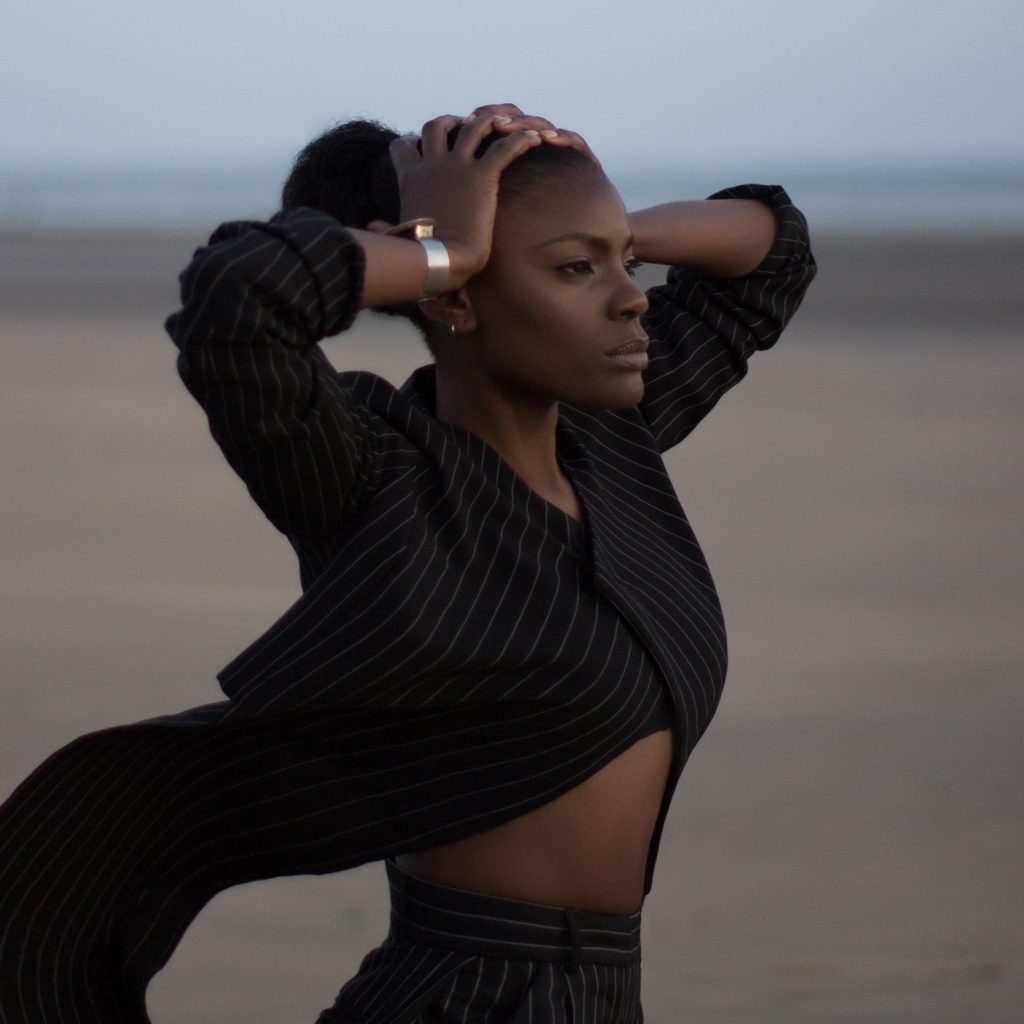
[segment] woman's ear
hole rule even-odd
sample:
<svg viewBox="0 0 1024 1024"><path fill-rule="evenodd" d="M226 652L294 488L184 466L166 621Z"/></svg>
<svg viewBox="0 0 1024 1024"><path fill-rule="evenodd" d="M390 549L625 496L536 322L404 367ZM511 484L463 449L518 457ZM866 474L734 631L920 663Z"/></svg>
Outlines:
<svg viewBox="0 0 1024 1024"><path fill-rule="evenodd" d="M418 306L426 318L443 328L445 333L470 333L476 329L477 323L471 300L465 287L456 291L439 295L419 301Z"/></svg>

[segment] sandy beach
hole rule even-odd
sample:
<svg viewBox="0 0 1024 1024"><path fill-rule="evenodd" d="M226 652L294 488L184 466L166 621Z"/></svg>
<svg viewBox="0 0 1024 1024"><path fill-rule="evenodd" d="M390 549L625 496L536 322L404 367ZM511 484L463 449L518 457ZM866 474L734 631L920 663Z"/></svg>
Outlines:
<svg viewBox="0 0 1024 1024"><path fill-rule="evenodd" d="M730 630L730 677L720 711L681 779L644 918L644 1004L649 1024L1016 1024L1024 1011L1024 743L1024 576L1022 572L1024 236L816 237L820 278L777 350L756 356L749 376L668 460L677 488L714 570ZM0 800L50 751L86 731L220 699L214 674L278 616L299 593L292 550L255 508L211 440L201 413L179 382L162 319L176 304L176 275L201 237L0 234L0 631L1 649ZM338 876L276 880L225 892L205 910L149 993L157 1024L310 1024L387 930L386 885L381 864ZM328 349L338 366L374 369L398 383L425 358L420 342L402 324L367 316Z"/></svg>

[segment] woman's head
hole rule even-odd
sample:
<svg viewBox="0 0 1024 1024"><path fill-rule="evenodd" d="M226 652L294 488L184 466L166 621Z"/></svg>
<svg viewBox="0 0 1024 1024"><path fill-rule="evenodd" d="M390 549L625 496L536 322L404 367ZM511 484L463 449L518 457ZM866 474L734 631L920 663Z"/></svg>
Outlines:
<svg viewBox="0 0 1024 1024"><path fill-rule="evenodd" d="M456 294L443 296L424 307L416 302L382 311L407 316L423 333L447 381L459 376L467 393L486 394L493 385L501 393L544 405L560 399L579 406L619 407L636 403L641 396L645 341L639 320L647 301L632 279L632 237L623 201L596 163L577 148L538 144L511 163L502 171L489 263ZM373 121L349 121L313 140L299 156L283 191L284 206L306 205L326 211L350 227L365 228L375 219L396 223L402 218L399 187L389 148L397 133ZM476 151L479 158L501 135L491 132ZM448 135L451 148L458 129Z"/></svg>
<svg viewBox="0 0 1024 1024"><path fill-rule="evenodd" d="M437 354L439 367L472 383L469 389L483 394L489 390L541 409L560 401L582 408L619 408L634 405L642 398L647 341L640 320L648 301L634 279L633 235L622 199L603 173L592 164L582 173L565 173L545 179L542 187L515 193L497 208L491 256L483 270L469 280L451 312L461 317L459 333Z"/></svg>

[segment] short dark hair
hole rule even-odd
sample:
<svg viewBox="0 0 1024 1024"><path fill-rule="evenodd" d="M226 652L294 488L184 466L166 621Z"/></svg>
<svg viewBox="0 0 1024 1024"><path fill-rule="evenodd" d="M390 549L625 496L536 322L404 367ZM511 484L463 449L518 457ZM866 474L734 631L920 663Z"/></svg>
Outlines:
<svg viewBox="0 0 1024 1024"><path fill-rule="evenodd" d="M389 153L389 145L399 134L376 121L354 120L336 125L306 145L297 157L282 190L282 206L287 207L306 206L329 213L347 226L363 228L372 220L380 219L395 223L399 215L399 197L397 180Z"/></svg>

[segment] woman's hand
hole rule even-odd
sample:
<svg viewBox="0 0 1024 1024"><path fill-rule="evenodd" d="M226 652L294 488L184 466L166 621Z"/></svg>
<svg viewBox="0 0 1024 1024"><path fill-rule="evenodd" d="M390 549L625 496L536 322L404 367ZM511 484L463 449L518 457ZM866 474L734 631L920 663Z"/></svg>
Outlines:
<svg viewBox="0 0 1024 1024"><path fill-rule="evenodd" d="M450 270L446 291L455 291L486 264L490 254L500 177L506 167L529 149L542 144L543 140L537 129L522 127L511 130L512 118L506 115L481 115L466 123L463 118L447 115L431 120L424 126L419 149L415 137L404 136L391 143L391 156L396 169L401 199L401 220L430 216L436 221L435 236L444 242L449 254ZM475 153L486 136L500 127L506 127L502 138L493 144L482 157L476 158ZM456 128L461 128L452 148L448 149L448 135Z"/></svg>
<svg viewBox="0 0 1024 1024"><path fill-rule="evenodd" d="M432 217L436 221L435 234L448 248L451 267L446 291L455 291L486 264L489 257L501 174L507 166L529 149L541 144L575 148L597 164L592 152L578 133L556 128L546 118L525 114L514 104L494 104L479 107L463 118L448 115L436 118L424 125L421 140L405 136L392 142L391 152L399 182L402 221L420 217ZM474 155L488 133L502 135L479 160ZM452 149L448 148L449 134L458 127L459 131Z"/></svg>
<svg viewBox="0 0 1024 1024"><path fill-rule="evenodd" d="M396 139L390 147L399 185L401 201L400 221L429 216L437 223L433 234L448 248L450 267L445 292L455 292L486 265L490 255L501 174L507 166L528 150L542 144L571 147L598 163L584 140L577 133L556 128L545 118L524 114L513 104L498 104L479 107L466 117L447 115L433 119L424 126L421 140L412 135ZM390 225L380 220L368 224L368 231L352 230L363 246L367 261L362 300L363 308L402 304L420 298L425 272L423 248L404 239L381 235ZM475 155L482 141L490 134L502 135L479 160ZM456 128L460 129L453 147L448 149L449 134Z"/></svg>
<svg viewBox="0 0 1024 1024"><path fill-rule="evenodd" d="M600 167L600 163L586 142L578 133L565 129L556 128L548 119L534 115L526 115L515 104L487 104L478 107L464 119L464 123L468 123L482 116L503 117L511 119L496 125L495 130L500 132L531 130L537 130L546 144L575 148Z"/></svg>

